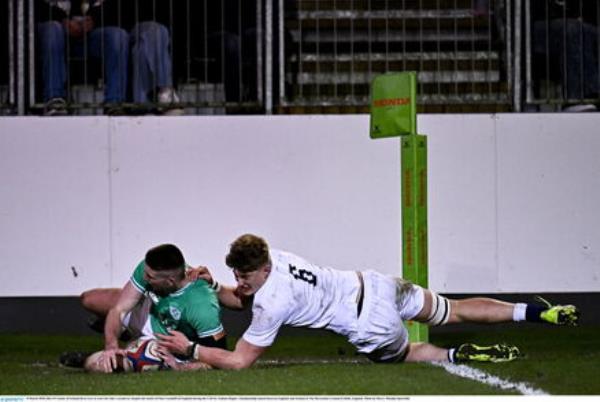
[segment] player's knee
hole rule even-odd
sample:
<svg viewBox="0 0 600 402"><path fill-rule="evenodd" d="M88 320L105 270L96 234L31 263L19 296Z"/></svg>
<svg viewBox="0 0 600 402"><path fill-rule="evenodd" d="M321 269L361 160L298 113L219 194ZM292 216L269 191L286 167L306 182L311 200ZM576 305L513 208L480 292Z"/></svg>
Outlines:
<svg viewBox="0 0 600 402"><path fill-rule="evenodd" d="M95 296L94 295L94 290L88 290L81 293L80 298L81 305L86 309L88 310L92 310L93 309Z"/></svg>
<svg viewBox="0 0 600 402"><path fill-rule="evenodd" d="M403 338L398 338L397 340L390 344L382 348L374 350L374 351L366 355L368 359L376 363L401 363L405 361L410 349L410 344Z"/></svg>
<svg viewBox="0 0 600 402"><path fill-rule="evenodd" d="M446 298L430 290L431 296L431 306L428 316L422 321L426 324L432 326L436 326L445 325L449 321L452 311L451 305L450 301Z"/></svg>

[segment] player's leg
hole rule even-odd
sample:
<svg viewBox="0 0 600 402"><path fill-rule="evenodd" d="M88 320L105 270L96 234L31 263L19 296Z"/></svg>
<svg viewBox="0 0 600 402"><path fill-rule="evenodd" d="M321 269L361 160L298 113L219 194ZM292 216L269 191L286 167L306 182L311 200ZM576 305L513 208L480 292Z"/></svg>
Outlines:
<svg viewBox="0 0 600 402"><path fill-rule="evenodd" d="M104 332L105 319L110 309L115 306L121 293L121 289L115 288L96 288L83 292L80 296L81 303L84 308L96 316L88 322L88 326L93 330L100 333Z"/></svg>
<svg viewBox="0 0 600 402"><path fill-rule="evenodd" d="M461 300L450 300L451 310L448 323L474 322L479 323L494 323L509 322L513 320L514 304L489 298L478 297L476 298L469 298Z"/></svg>
<svg viewBox="0 0 600 402"><path fill-rule="evenodd" d="M420 319L424 322L442 324L448 321L450 310L450 303L447 299L433 300L433 293L402 279L393 279L372 273L363 273L365 294L362 312L358 320L361 336L350 341L358 347L359 352L365 353L370 360L379 363L386 363L430 361L463 362L467 361L490 362L503 362L513 360L519 356L518 348L504 345L481 346L470 344L464 344L454 348L446 349L427 343L409 343L407 330L402 321ZM441 302L440 312L433 312L433 302Z"/></svg>
<svg viewBox="0 0 600 402"><path fill-rule="evenodd" d="M367 354L368 358L377 363L425 362L450 362L454 363L477 362L489 362L493 363L508 362L517 359L520 355L519 349L514 346L499 344L482 346L473 344L463 344L448 349L439 347L429 343L415 343L405 344L400 350L395 347L402 342L400 338L398 341Z"/></svg>
<svg viewBox="0 0 600 402"><path fill-rule="evenodd" d="M473 344L463 344L455 348L446 349L427 343L411 343L405 359L406 362L413 362L434 361L458 363L473 362L490 362L495 363L512 361L519 357L520 353L517 347L501 344L486 346L481 346Z"/></svg>
<svg viewBox="0 0 600 402"><path fill-rule="evenodd" d="M440 325L465 322L484 323L489 324L516 321L545 322L560 325L576 325L579 317L579 313L574 305L558 305L554 306L540 298L545 304L510 303L490 298L479 297L460 300L450 300L427 289L423 289L423 309L412 319L430 325Z"/></svg>
<svg viewBox="0 0 600 402"><path fill-rule="evenodd" d="M514 304L501 301L489 298L471 298L460 300L451 300L437 294L427 289L423 289L423 307L413 320L431 325L440 325L465 322L488 323L496 323L512 321L514 308Z"/></svg>
<svg viewBox="0 0 600 402"><path fill-rule="evenodd" d="M448 349L438 347L432 344L428 343L411 343L408 348L408 353L406 354L405 361L408 362L436 361L449 361Z"/></svg>
<svg viewBox="0 0 600 402"><path fill-rule="evenodd" d="M411 362L426 361L447 361L459 363L472 361L483 362L504 362L516 359L520 355L517 347L499 344L486 346L470 344L464 344L448 349L438 347L428 343L412 343L407 346L407 350L403 353L405 361ZM396 300L398 312L403 320L413 320L423 322L429 325L443 325L451 319L452 303L448 299L398 278L396 288ZM506 313L501 307L506 307L483 301L478 307L483 308L487 307L498 310L498 319L505 319L502 315Z"/></svg>
<svg viewBox="0 0 600 402"><path fill-rule="evenodd" d="M111 308L116 305L122 289L116 288L96 288L83 292L80 297L81 304L84 308L100 317L105 317Z"/></svg>

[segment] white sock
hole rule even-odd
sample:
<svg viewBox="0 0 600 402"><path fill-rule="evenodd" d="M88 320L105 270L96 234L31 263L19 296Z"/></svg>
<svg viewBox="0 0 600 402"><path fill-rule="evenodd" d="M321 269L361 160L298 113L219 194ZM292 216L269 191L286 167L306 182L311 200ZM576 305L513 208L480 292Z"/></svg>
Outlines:
<svg viewBox="0 0 600 402"><path fill-rule="evenodd" d="M513 314L513 320L516 321L525 321L526 319L526 314L527 304L525 303L516 303L514 307Z"/></svg>

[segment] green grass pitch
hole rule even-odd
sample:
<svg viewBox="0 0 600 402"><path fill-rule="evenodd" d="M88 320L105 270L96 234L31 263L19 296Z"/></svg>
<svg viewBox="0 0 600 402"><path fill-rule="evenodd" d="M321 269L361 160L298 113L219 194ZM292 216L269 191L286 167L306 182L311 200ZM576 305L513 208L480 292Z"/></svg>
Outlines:
<svg viewBox="0 0 600 402"><path fill-rule="evenodd" d="M470 380L459 378L429 364L403 364L375 365L354 354L354 349L341 338L331 335L281 337L255 367L237 372L218 370L198 372L163 372L109 375L91 374L58 366L58 357L63 350L95 350L102 346L101 336L76 337L72 336L8 335L0 335L0 394L5 395L497 395L515 394L515 391L505 391ZM542 327L533 329L440 334L432 335L432 342L441 345L451 345L466 341L485 343L507 342L517 344L526 355L518 361L501 364L474 364L470 365L504 379L516 382L525 382L532 387L554 395L600 395L600 327L562 328Z"/></svg>

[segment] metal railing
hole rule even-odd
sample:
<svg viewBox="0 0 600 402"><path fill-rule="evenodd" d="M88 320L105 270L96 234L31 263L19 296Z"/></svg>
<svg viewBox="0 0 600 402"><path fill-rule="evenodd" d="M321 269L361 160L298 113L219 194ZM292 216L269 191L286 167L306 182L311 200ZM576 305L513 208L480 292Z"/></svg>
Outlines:
<svg viewBox="0 0 600 402"><path fill-rule="evenodd" d="M172 112L194 114L224 113L229 110L241 112L263 111L263 14L261 1L227 0L130 0L86 1L87 9L83 12L75 8L68 9L59 3L46 0L29 0L29 73L33 81L29 87L29 108L41 110L51 101L58 99L58 105L73 113L90 114L106 113L107 109L121 113Z"/></svg>
<svg viewBox="0 0 600 402"><path fill-rule="evenodd" d="M577 111L594 110L600 99L600 30L598 26L600 19L600 1L594 0L525 0L526 72L526 104L534 106L539 110L554 111L563 108Z"/></svg>
<svg viewBox="0 0 600 402"><path fill-rule="evenodd" d="M420 111L428 112L557 110L575 103L598 102L600 97L592 84L598 75L598 23L600 12L599 0L200 0L106 0L94 28L111 26L127 36L127 60L119 65L126 70L126 88L116 100L107 96L115 75L108 67L109 53L107 36L93 44L92 29L75 40L66 40L63 55L53 61L65 61L64 96L66 111L76 114L101 114L116 105L130 113L151 113L177 111L189 114L343 112L366 111L369 101L369 84L375 75L388 71L417 70ZM46 0L5 0L0 11L7 40L0 48L4 62L0 71L0 114L42 113L52 93L45 88L48 45L40 34L40 24L53 18ZM156 58L168 62L170 74L166 82L155 72ZM176 95L164 97L161 89L170 86ZM557 5L559 12L558 19L551 9ZM60 20L56 29L65 29ZM108 4L118 8L108 12ZM92 7L96 0L87 0Z"/></svg>
<svg viewBox="0 0 600 402"><path fill-rule="evenodd" d="M0 66L0 115L7 115L16 113L15 84L15 63L16 59L14 30L16 17L16 11L12 2L2 2L0 5L0 26L2 30L2 34L0 38L0 60L4 60Z"/></svg>

